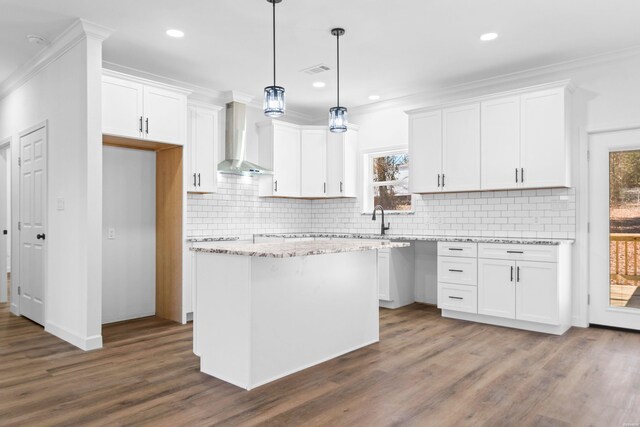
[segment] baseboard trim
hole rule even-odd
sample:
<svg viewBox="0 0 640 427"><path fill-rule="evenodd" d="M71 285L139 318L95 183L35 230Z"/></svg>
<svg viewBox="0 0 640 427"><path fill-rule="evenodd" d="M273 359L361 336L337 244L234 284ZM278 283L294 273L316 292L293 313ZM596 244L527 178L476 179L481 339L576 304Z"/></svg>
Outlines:
<svg viewBox="0 0 640 427"><path fill-rule="evenodd" d="M85 351L88 351L102 348L102 336L98 335L90 336L85 338L81 337L70 331L50 321L45 321L45 331L77 347Z"/></svg>

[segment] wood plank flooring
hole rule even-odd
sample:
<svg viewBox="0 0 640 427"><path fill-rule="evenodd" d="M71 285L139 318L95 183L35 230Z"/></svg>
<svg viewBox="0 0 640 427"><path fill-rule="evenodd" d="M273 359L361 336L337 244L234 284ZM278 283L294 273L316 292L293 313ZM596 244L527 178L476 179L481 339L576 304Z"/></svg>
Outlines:
<svg viewBox="0 0 640 427"><path fill-rule="evenodd" d="M156 426L199 425L412 426L508 426L519 425L561 426L570 425L618 426L640 422L640 334L613 330L574 328L560 337L441 318L436 307L416 304L397 310L381 310L381 342L248 392L200 373L199 360L191 351L192 328L153 317L104 327L105 349L86 353L46 333L30 321L10 315L7 304L0 305L0 425L152 425Z"/></svg>

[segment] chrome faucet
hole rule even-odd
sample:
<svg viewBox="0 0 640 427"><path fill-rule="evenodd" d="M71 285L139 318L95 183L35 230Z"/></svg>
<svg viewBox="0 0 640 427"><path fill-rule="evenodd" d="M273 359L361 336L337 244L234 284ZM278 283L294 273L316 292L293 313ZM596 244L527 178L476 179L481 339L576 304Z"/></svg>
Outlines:
<svg viewBox="0 0 640 427"><path fill-rule="evenodd" d="M376 211L379 210L381 211L381 235L385 235L385 231L390 229L390 221L385 227L384 216L384 210L382 206L380 205L376 205L378 206L375 206L373 211L372 220L375 221L376 219Z"/></svg>

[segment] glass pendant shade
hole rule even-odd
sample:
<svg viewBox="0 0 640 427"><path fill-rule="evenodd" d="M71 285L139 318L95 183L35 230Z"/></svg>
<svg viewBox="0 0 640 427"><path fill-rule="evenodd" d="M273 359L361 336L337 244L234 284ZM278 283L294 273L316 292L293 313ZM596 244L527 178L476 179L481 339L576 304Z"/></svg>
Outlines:
<svg viewBox="0 0 640 427"><path fill-rule="evenodd" d="M264 92L264 114L269 117L279 117L285 114L285 88L278 86L266 86Z"/></svg>
<svg viewBox="0 0 640 427"><path fill-rule="evenodd" d="M331 132L338 133L346 132L348 127L347 112L347 108L338 106L330 108L329 113L329 129Z"/></svg>

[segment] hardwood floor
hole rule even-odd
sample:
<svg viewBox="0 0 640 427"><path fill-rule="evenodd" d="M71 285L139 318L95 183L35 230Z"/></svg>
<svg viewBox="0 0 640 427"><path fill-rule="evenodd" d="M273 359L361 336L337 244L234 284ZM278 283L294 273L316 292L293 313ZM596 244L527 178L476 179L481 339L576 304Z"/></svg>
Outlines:
<svg viewBox="0 0 640 427"><path fill-rule="evenodd" d="M191 353L192 328L153 317L104 327L105 349L86 353L44 332L37 324L8 314L8 304L0 304L0 425L271 425L381 426L386 425L444 426L485 425L582 425L615 426L640 422L640 334L613 330L575 328L559 337L440 318L437 308L416 304L397 310L381 310L381 342L248 392L199 373L199 359Z"/></svg>

